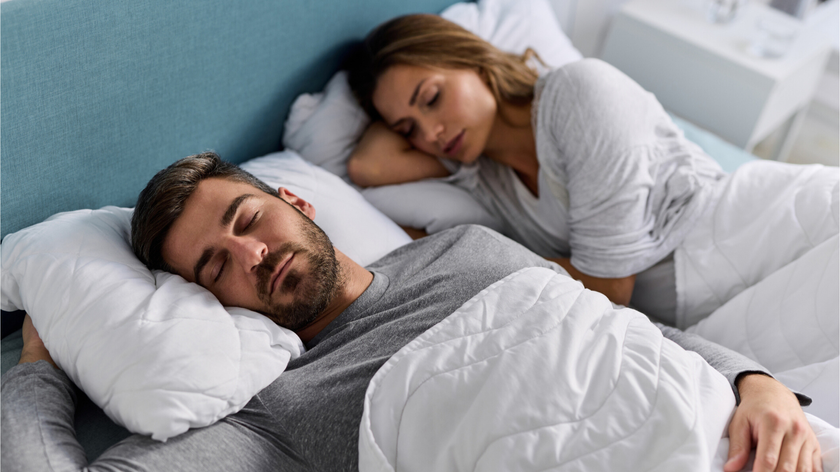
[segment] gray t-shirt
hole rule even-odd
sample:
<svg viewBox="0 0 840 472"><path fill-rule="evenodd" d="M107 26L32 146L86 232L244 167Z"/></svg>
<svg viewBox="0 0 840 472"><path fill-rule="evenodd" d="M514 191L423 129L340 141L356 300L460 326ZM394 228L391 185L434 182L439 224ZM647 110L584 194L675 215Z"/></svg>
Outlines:
<svg viewBox="0 0 840 472"><path fill-rule="evenodd" d="M461 226L404 246L368 267L375 277L366 291L307 345L307 352L289 364L286 372L252 399L243 410L205 428L191 430L163 444L137 434L112 447L90 465L90 470L221 470L228 471L357 470L359 421L362 415L364 394L373 375L394 353L444 318L489 285L524 267L547 267L562 273L563 269L493 231L479 226ZM74 388L66 375L43 362L15 366L2 377L2 470L81 470L88 463L73 434ZM666 336L683 346L691 346L731 381L743 371L759 371L761 367L744 357L696 337L662 327Z"/></svg>

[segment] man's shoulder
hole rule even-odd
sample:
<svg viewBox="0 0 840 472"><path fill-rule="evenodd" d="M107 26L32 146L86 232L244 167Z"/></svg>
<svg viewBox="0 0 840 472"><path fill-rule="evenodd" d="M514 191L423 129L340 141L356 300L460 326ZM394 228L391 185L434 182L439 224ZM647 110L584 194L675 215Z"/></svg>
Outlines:
<svg viewBox="0 0 840 472"><path fill-rule="evenodd" d="M419 239L396 249L371 265L372 268L391 259L406 257L412 254L430 252L438 252L445 251L457 245L476 245L486 240L495 244L503 245L516 243L488 227L472 224L457 226Z"/></svg>
<svg viewBox="0 0 840 472"><path fill-rule="evenodd" d="M423 239L427 239L430 241L440 240L445 241L465 241L489 239L505 245L510 244L516 244L515 242L494 230L488 227L476 224L464 224L440 232Z"/></svg>
<svg viewBox="0 0 840 472"><path fill-rule="evenodd" d="M381 270L387 267L397 265L426 265L443 258L454 264L468 263L472 266L477 260L486 263L497 263L512 260L519 264L550 267L552 263L535 254L520 244L489 228L478 225L462 225L422 238L399 248L369 266L373 270Z"/></svg>

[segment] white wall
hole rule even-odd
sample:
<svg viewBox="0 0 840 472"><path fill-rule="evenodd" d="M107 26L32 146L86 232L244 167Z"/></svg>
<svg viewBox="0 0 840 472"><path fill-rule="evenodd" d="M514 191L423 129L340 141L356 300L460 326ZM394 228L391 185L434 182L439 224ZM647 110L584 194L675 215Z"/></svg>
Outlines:
<svg viewBox="0 0 840 472"><path fill-rule="evenodd" d="M612 16L626 0L549 0L553 7L564 30L571 39L573 43L584 56L591 57L598 56Z"/></svg>
<svg viewBox="0 0 840 472"><path fill-rule="evenodd" d="M840 87L838 77L838 42L840 26L834 26L833 38L835 45L835 50L808 114L792 152L795 160L803 163L816 162L837 166L840 161L838 149L838 120L840 120L840 99L837 94ZM579 51L586 57L599 57L612 17L627 0L548 0L554 9L561 26ZM838 0L833 0L817 8L831 11L831 15L837 17ZM770 149L773 136L755 150L760 155L763 147ZM769 3L770 0L748 0L746 1ZM700 2L704 0L673 0L677 1L695 1Z"/></svg>

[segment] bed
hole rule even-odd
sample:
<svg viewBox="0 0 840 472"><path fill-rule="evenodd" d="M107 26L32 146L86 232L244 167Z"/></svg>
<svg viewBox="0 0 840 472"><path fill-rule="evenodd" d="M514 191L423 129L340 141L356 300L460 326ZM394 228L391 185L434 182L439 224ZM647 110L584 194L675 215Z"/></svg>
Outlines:
<svg viewBox="0 0 840 472"><path fill-rule="evenodd" d="M124 223L139 191L155 172L181 157L211 149L275 185L298 185L297 192L334 210L316 219L344 251L367 263L409 240L393 222L437 232L463 221L466 210L471 221L493 227L495 222L465 192L444 182L433 183L440 192L439 208L459 208L458 212L417 213L409 204L414 195L428 194L426 185L359 192L346 183L341 159L366 123L363 116L330 98L348 94L337 71L350 46L380 22L398 15L417 12L440 13L457 2L451 0L282 2L260 1L232 5L225 2L114 2L105 4L83 0L10 0L2 3L2 60L4 99L0 104L2 168L0 179L4 272L19 261L5 251L16 244L13 237L58 213L113 206L96 214L106 231ZM78 438L91 460L130 432L110 419L164 439L201 423L183 422L174 430L159 434L155 425L133 423L101 405L82 395L75 419ZM38 288L28 297L34 301L4 299L2 318L2 369L4 373L20 358L22 311L13 308L69 306L66 297L59 296L60 272L52 279L30 269L27 283ZM501 23L514 15L499 7L492 22L473 5L450 11L464 22L515 49L529 39ZM731 172L753 157L675 116L685 133ZM221 319L233 314L239 330L255 330L293 355L297 345L292 337L243 313L217 312ZM575 49L563 35L542 54L562 62L575 59ZM244 392L224 393L225 405L215 407L207 421L234 410ZM338 229L346 227L346 218L365 218L367 231L349 234ZM85 384L86 370L80 367L75 373L94 399L105 395L97 384ZM314 125L337 131L327 140L312 134ZM74 331L57 321L48 328L58 337ZM58 246L78 225L69 222L65 233L47 243ZM174 282L156 275L150 281L161 286ZM375 205L361 214L356 210L366 204L362 195ZM102 310L96 298L86 310ZM535 9L524 12L549 21ZM90 237L82 231L75 239Z"/></svg>

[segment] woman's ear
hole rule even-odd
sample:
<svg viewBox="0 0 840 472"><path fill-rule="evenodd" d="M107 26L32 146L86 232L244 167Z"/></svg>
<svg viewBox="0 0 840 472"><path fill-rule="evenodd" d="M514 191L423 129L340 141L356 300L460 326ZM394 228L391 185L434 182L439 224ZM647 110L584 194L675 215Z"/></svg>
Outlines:
<svg viewBox="0 0 840 472"><path fill-rule="evenodd" d="M285 187L278 187L278 193L280 198L299 209L299 210L311 220L314 220L316 212L314 206L310 203L297 196Z"/></svg>

